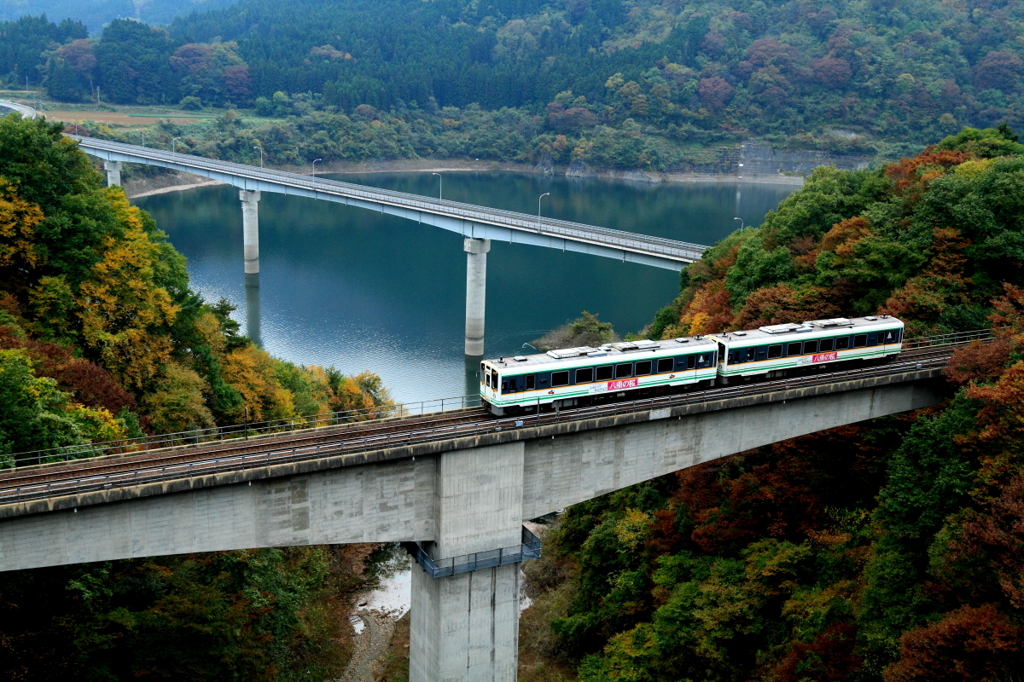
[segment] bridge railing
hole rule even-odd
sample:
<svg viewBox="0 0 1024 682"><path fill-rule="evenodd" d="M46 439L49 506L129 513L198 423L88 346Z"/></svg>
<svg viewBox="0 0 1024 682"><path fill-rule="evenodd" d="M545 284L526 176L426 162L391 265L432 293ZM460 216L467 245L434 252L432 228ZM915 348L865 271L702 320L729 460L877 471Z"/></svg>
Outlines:
<svg viewBox="0 0 1024 682"><path fill-rule="evenodd" d="M402 543L419 565L433 578L445 577L467 572L540 558L542 553L542 544L540 539L523 525L521 545L435 560L418 542Z"/></svg>
<svg viewBox="0 0 1024 682"><path fill-rule="evenodd" d="M27 466L109 455L124 454L162 448L194 445L236 439L253 439L269 435L376 420L388 420L460 410L481 405L480 395L468 395L390 405L385 405L364 409L333 412L275 420L247 422L218 427L200 428L167 434L145 435L139 437L85 444L81 444L14 454L0 458L0 469L16 466Z"/></svg>
<svg viewBox="0 0 1024 682"><path fill-rule="evenodd" d="M340 181L258 168L251 166L162 150L116 142L71 136L87 147L101 148L126 154L141 155L139 150L145 150L145 158L217 172L225 172L241 177L293 186L314 192L329 192L333 190L342 195L407 208L420 209L457 218L467 218L487 224L511 226L520 230L593 242L598 235L610 243L625 248L692 260L698 260L707 246L608 228L530 215L501 209L482 209L478 206L384 189L378 189Z"/></svg>
<svg viewBox="0 0 1024 682"><path fill-rule="evenodd" d="M903 348L907 350L930 347L938 347L948 345L960 345L973 342L985 342L994 339L994 333L990 328L960 332L957 332L918 338L909 338L904 341Z"/></svg>

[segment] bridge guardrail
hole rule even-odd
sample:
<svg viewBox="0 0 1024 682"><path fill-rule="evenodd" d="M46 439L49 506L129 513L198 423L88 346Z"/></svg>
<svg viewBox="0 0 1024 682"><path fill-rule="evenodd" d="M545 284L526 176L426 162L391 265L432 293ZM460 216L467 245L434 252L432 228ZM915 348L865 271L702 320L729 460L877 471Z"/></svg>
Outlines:
<svg viewBox="0 0 1024 682"><path fill-rule="evenodd" d="M7 460L19 466L28 466L117 454L127 454L156 449L242 439L246 440L265 436L375 420L389 420L421 415L454 411L481 405L480 395L468 395L383 406L365 409L323 413L315 415L267 421L249 422L218 427L213 427L88 444L75 445L6 455ZM6 468L0 457L0 470Z"/></svg>
<svg viewBox="0 0 1024 682"><path fill-rule="evenodd" d="M454 218L467 219L482 223L593 243L603 243L594 239L599 235L617 247L636 252L666 256L689 261L698 260L707 246L549 218L532 217L526 214L500 209L489 209L484 213L478 206L382 189L370 189L364 186L328 179L318 179L298 174L262 169L251 166L127 144L70 135L86 147L159 160L166 163L195 167L214 172L230 172L238 176L301 188L315 193L335 189L338 194L406 208L420 209Z"/></svg>

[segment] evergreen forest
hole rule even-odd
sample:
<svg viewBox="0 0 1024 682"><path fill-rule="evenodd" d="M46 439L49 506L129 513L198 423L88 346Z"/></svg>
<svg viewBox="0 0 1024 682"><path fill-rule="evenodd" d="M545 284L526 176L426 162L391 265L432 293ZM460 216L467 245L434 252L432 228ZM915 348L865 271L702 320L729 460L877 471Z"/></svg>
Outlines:
<svg viewBox="0 0 1024 682"><path fill-rule="evenodd" d="M754 136L796 146L842 145L850 139L927 143L968 126L1019 125L1024 49L1017 37L1024 11L1019 0L940 3L927 1L815 2L796 0L769 5L757 0L699 3L602 0L517 0L493 4L448 0L354 0L350 2L245 0L232 6L178 18L165 29L128 19L112 20L97 38L88 38L85 24L28 17L0 24L0 77L11 83L42 83L50 95L65 102L100 98L113 103L252 108L262 116L295 115L283 102L300 97L320 111L351 114L361 105L407 118L421 111L442 121L445 107L506 111L537 118L547 132L575 137L573 149L603 126L640 131L664 143L735 141ZM636 167L657 164L657 159L636 158Z"/></svg>

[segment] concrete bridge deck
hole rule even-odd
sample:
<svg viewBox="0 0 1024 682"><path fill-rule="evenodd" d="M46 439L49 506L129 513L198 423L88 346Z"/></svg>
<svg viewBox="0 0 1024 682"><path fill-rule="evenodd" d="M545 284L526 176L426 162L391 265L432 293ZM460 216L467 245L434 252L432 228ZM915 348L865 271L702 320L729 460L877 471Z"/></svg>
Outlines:
<svg viewBox="0 0 1024 682"><path fill-rule="evenodd" d="M475 239L489 239L586 253L678 271L687 264L699 260L706 246L601 227L443 200L298 174L261 168L133 145L71 135L86 153L111 162L130 162L156 166L191 173L233 185L244 191L278 193L302 196L370 209L432 225Z"/></svg>

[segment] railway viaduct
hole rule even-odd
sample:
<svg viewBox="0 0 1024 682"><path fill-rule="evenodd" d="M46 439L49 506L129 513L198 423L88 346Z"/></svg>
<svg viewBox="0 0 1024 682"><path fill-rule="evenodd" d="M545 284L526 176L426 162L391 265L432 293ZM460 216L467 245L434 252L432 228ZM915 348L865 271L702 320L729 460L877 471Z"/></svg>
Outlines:
<svg viewBox="0 0 1024 682"><path fill-rule="evenodd" d="M412 682L508 682L516 679L519 602L519 563L524 557L522 522L588 499L708 461L816 431L928 406L944 398L940 373L944 358L903 362L867 372L848 372L804 383L776 382L757 389L710 391L702 398L543 419L491 422L472 434L350 452L325 450L308 459L264 464L252 459L249 466L146 481L144 477L118 485L31 499L16 498L0 476L0 570L184 553L311 544L398 541L419 543L421 564L432 571L413 569L411 673Z"/></svg>

